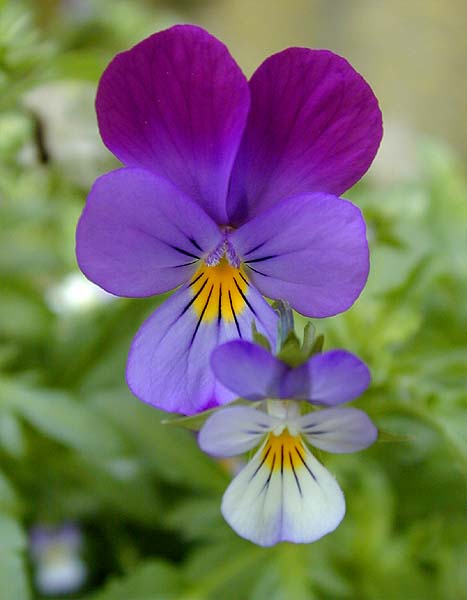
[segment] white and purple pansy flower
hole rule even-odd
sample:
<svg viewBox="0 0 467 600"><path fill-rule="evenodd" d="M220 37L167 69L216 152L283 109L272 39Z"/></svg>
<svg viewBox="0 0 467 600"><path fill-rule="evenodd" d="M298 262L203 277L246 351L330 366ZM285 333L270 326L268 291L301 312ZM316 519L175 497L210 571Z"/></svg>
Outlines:
<svg viewBox="0 0 467 600"><path fill-rule="evenodd" d="M230 341L213 351L212 368L217 378L238 396L254 401L265 400L258 407L236 406L220 408L207 419L199 434L199 445L205 452L218 457L232 457L258 448L251 459L233 480L225 492L222 503L222 513L227 522L239 535L261 546L270 546L282 541L301 543L312 542L336 529L345 514L345 498L333 475L314 456L308 445L333 453L351 453L369 447L377 439L377 429L367 415L359 409L338 406L358 397L369 386L370 374L364 363L355 356L343 350L334 350L312 356L307 362L293 369L261 347L248 341ZM301 408L305 404L324 408L302 413Z"/></svg>
<svg viewBox="0 0 467 600"><path fill-rule="evenodd" d="M350 308L366 283L369 265L365 226L360 209L338 196L360 179L374 159L383 132L377 100L366 82L345 60L329 51L291 48L267 58L248 82L224 45L201 28L185 24L160 32L115 57L102 76L98 89L96 107L102 139L124 166L99 178L93 186L77 229L77 258L84 275L109 292L120 296L145 297L179 289L143 324L132 343L127 366L127 381L133 393L144 401L168 411L192 414L234 399L231 390L216 381L208 364L211 351L222 342L237 338L251 339L251 321L274 345L278 318L263 296L284 299L305 316L326 317Z"/></svg>

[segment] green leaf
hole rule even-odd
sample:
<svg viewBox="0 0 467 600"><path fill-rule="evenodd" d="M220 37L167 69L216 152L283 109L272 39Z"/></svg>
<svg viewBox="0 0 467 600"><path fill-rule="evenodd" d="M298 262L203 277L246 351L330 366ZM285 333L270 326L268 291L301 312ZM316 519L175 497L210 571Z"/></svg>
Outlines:
<svg viewBox="0 0 467 600"><path fill-rule="evenodd" d="M311 321L307 321L304 328L303 333L302 352L309 357L312 353L316 335L316 329Z"/></svg>
<svg viewBox="0 0 467 600"><path fill-rule="evenodd" d="M317 336L310 351L308 356L322 352L324 344L324 339L325 341L324 335L320 334L321 335Z"/></svg>
<svg viewBox="0 0 467 600"><path fill-rule="evenodd" d="M259 345L266 349L266 350L270 352L271 350L271 346L269 340L262 334L257 330L256 322L254 320L252 323L252 337L254 342Z"/></svg>
<svg viewBox="0 0 467 600"><path fill-rule="evenodd" d="M281 347L279 352L277 356L278 358L292 367L295 367L299 365L303 362L303 356L300 342L298 337L296 333L292 329L288 334Z"/></svg>
<svg viewBox="0 0 467 600"><path fill-rule="evenodd" d="M31 598L28 581L26 567L24 559L20 554L11 552L5 552L0 549L0 598L3 600L28 600Z"/></svg>
<svg viewBox="0 0 467 600"><path fill-rule="evenodd" d="M17 417L10 411L0 411L0 444L6 452L7 452L12 456L18 458L25 454L25 441L21 425Z"/></svg>
<svg viewBox="0 0 467 600"><path fill-rule="evenodd" d="M12 517L0 513L0 552L4 552L21 551L25 549L26 545L26 539L22 529L17 520Z"/></svg>
<svg viewBox="0 0 467 600"><path fill-rule="evenodd" d="M11 512L15 511L18 507L19 501L13 486L10 482L2 472L0 472L0 514L3 512Z"/></svg>
<svg viewBox="0 0 467 600"><path fill-rule="evenodd" d="M214 408L191 416L175 417L161 420L161 424L166 425L171 425L176 426L194 431L199 431L202 427L209 416L215 413L220 408ZM229 406L241 406L256 407L259 403L246 400L239 398L229 403Z"/></svg>
<svg viewBox="0 0 467 600"><path fill-rule="evenodd" d="M110 392L96 394L93 398L93 404L101 415L119 427L126 436L129 443L137 449L147 464L165 480L194 489L200 489L219 492L225 489L229 479L228 475L219 464L200 450L195 437L191 432L161 424L161 421L167 414L140 402L123 389Z"/></svg>
<svg viewBox="0 0 467 600"><path fill-rule="evenodd" d="M42 433L74 449L85 453L96 454L102 457L117 454L122 451L122 441L114 429L89 406L72 398L69 394L61 391L53 390L35 389L24 384L2 379L0 383L0 402L14 410Z"/></svg>
<svg viewBox="0 0 467 600"><path fill-rule="evenodd" d="M87 597L85 600L178 600L181 598L182 582L179 572L172 566L162 561L149 561L138 566L136 570L129 575L110 581L102 591Z"/></svg>
<svg viewBox="0 0 467 600"><path fill-rule="evenodd" d="M189 416L176 417L167 419L162 419L160 424L166 425L170 425L179 427L194 431L199 431L202 427L209 416L213 414L217 409L209 409L211 410L204 411L195 415Z"/></svg>
<svg viewBox="0 0 467 600"><path fill-rule="evenodd" d="M287 543L282 543L274 549L268 562L262 572L258 573L258 578L251 596L251 600L313 600L318 597L313 593L311 585L311 577L306 547Z"/></svg>

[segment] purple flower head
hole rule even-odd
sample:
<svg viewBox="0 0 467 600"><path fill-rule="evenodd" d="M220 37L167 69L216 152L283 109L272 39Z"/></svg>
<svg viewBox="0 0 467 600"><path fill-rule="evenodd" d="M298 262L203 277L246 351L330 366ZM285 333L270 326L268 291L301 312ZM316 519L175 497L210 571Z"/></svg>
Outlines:
<svg viewBox="0 0 467 600"><path fill-rule="evenodd" d="M377 439L377 429L364 412L353 408L334 408L338 405L354 399L366 389L370 381L368 369L357 357L341 349L315 355L300 367L292 368L277 359L264 349L249 342L233 341L218 347L212 354L212 367L219 381L242 397L254 400L268 400L259 408L237 406L222 408L208 418L199 434L199 446L209 454L221 457L235 456L259 447L251 460L230 484L223 497L222 512L229 525L241 536L263 546L270 546L282 541L301 543L313 542L336 528L345 514L344 496L334 477L320 464L309 449L308 444L331 453L351 453L368 447ZM332 407L302 413L297 398L318 405Z"/></svg>
<svg viewBox="0 0 467 600"><path fill-rule="evenodd" d="M127 366L127 383L138 398L165 410L191 414L232 400L232 392L216 382L209 368L210 351L220 343L235 338L251 338L251 322L274 343L277 317L262 296L284 299L306 316L326 317L350 308L365 284L369 265L365 225L358 207L337 197L364 175L375 155L383 132L377 100L366 82L344 59L328 51L291 48L268 58L248 82L222 43L198 27L183 24L153 35L129 50L116 56L104 73L99 85L96 103L100 131L105 144L126 166L99 178L92 188L77 230L77 256L80 267L88 278L116 296L145 297L179 288L141 327L132 345Z"/></svg>

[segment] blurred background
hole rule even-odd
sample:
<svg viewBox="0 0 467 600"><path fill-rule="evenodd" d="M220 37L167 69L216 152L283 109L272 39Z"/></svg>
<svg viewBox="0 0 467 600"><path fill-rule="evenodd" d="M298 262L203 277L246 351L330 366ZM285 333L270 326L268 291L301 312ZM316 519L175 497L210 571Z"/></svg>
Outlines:
<svg viewBox="0 0 467 600"><path fill-rule="evenodd" d="M83 600L401 600L458 600L467 597L467 547L466 246L466 130L467 4L461 0L392 0L177 0L0 0L0 600L76 598ZM285 544L263 550L235 536L219 516L220 499L236 465L215 462L199 452L192 432L160 423L162 415L131 396L124 383L124 365L129 344L140 323L161 301L116 299L88 283L76 268L73 231L94 178L118 165L99 140L93 104L98 77L112 56L150 34L178 22L199 23L226 42L248 76L267 55L289 46L325 47L345 56L370 82L382 106L386 135L375 163L363 181L345 195L361 206L368 223L372 253L371 279L358 302L344 315L313 323L326 337L326 348L343 346L365 358L374 374L372 388L358 401L383 431L381 442L359 455L321 456L346 492L348 510L344 522L333 534L308 547Z"/></svg>

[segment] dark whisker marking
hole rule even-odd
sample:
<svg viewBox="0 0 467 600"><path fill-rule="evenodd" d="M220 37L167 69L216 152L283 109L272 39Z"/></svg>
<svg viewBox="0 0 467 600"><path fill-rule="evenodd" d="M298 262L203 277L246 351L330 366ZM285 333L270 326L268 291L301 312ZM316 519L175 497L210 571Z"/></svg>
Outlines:
<svg viewBox="0 0 467 600"><path fill-rule="evenodd" d="M317 480L315 476L307 464L297 447L294 448L302 463L305 467L316 483L317 481Z"/></svg>
<svg viewBox="0 0 467 600"><path fill-rule="evenodd" d="M194 264L198 262L197 260L192 260L194 261L190 261L190 262L177 265L176 265L172 268L178 268L188 266Z"/></svg>
<svg viewBox="0 0 467 600"><path fill-rule="evenodd" d="M284 447L285 446L281 445L281 477L283 477L284 463Z"/></svg>
<svg viewBox="0 0 467 600"><path fill-rule="evenodd" d="M290 450L288 453L291 466L298 489L301 497L303 496L301 486L293 463L293 459Z"/></svg>
<svg viewBox="0 0 467 600"><path fill-rule="evenodd" d="M212 285L210 290L206 301L197 323L191 340L191 344L193 344L195 338L198 330L202 321L204 315L206 311L209 304L212 293L214 286L215 285Z"/></svg>
<svg viewBox="0 0 467 600"><path fill-rule="evenodd" d="M234 282L237 288L237 289L245 302L251 311L255 316L257 316L256 312L252 306L244 293L241 289L235 277L233 277Z"/></svg>
<svg viewBox="0 0 467 600"><path fill-rule="evenodd" d="M263 465L267 458L271 450L271 446L269 446L261 461L260 465L257 468L253 474L250 479L250 481L254 478Z"/></svg>
<svg viewBox="0 0 467 600"><path fill-rule="evenodd" d="M219 325L222 319L222 284L220 284L219 287L219 291L218 310L218 320L217 318L218 325Z"/></svg>
<svg viewBox="0 0 467 600"><path fill-rule="evenodd" d="M184 250L176 246L171 245L172 248L182 254L186 256L188 256L197 260L199 260L200 257L194 254Z"/></svg>
<svg viewBox="0 0 467 600"><path fill-rule="evenodd" d="M242 338L242 337L239 324L237 318L233 305L233 303L231 293L229 289L228 293L231 310L233 315L237 330L239 337Z"/></svg>
<svg viewBox="0 0 467 600"><path fill-rule="evenodd" d="M199 274L189 285L189 287L193 286L205 273L203 272ZM190 262L189 264L191 264Z"/></svg>
<svg viewBox="0 0 467 600"><path fill-rule="evenodd" d="M310 429L306 427L301 431L303 431L310 434L311 435L320 434L324 434L329 433L329 431L323 430L317 430L313 431L312 428L310 431Z"/></svg>
<svg viewBox="0 0 467 600"><path fill-rule="evenodd" d="M189 308L195 301L199 296L205 287L208 282L208 279L206 279L203 284L197 292L185 307L181 313L180 316L182 316Z"/></svg>
<svg viewBox="0 0 467 600"><path fill-rule="evenodd" d="M251 249L245 253L244 252L244 256L248 256L248 255L262 247L266 242L263 241L256 246Z"/></svg>
<svg viewBox="0 0 467 600"><path fill-rule="evenodd" d="M263 257L255 259L254 259L247 261L244 262L247 264L256 263L265 261L276 258L279 255L270 255L268 256Z"/></svg>
<svg viewBox="0 0 467 600"><path fill-rule="evenodd" d="M273 458L272 463L270 468L270 472L266 481L264 484L262 489L260 493L261 493L266 489L268 488L274 469L276 459L276 455L275 452Z"/></svg>
<svg viewBox="0 0 467 600"><path fill-rule="evenodd" d="M258 274L263 275L261 276L267 277L267 275L258 270L254 268L249 265L248 266L250 269Z"/></svg>
<svg viewBox="0 0 467 600"><path fill-rule="evenodd" d="M244 432L243 433L251 435L261 435L262 433L261 431L253 430L244 430Z"/></svg>
<svg viewBox="0 0 467 600"><path fill-rule="evenodd" d="M250 285L248 281L240 271L239 274L242 279L247 285L248 286Z"/></svg>
<svg viewBox="0 0 467 600"><path fill-rule="evenodd" d="M189 238L189 240L195 248L201 252L203 252L202 248L199 245L194 238Z"/></svg>

